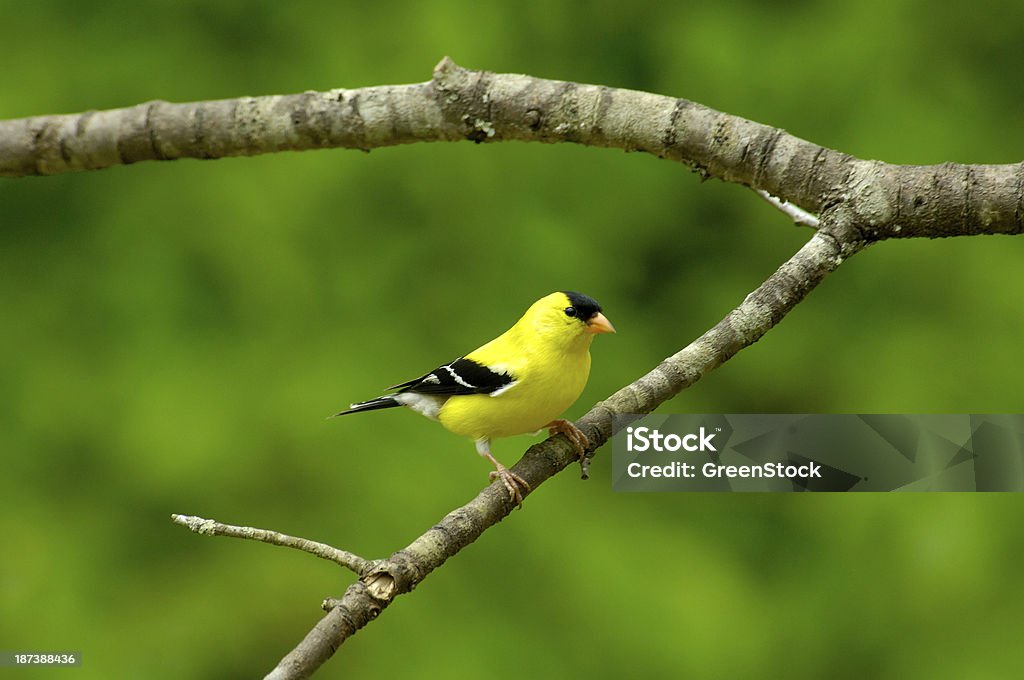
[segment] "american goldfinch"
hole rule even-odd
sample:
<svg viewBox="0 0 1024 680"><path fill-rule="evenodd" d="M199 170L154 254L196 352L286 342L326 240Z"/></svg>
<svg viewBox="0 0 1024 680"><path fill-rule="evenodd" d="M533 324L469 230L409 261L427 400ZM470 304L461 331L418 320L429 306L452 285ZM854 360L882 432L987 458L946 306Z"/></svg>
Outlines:
<svg viewBox="0 0 1024 680"><path fill-rule="evenodd" d="M439 423L453 433L474 439L478 453L495 465L490 479L500 478L509 493L511 500L522 507L521 488L529 492L528 483L496 460L489 450L492 439L549 429L550 434L565 433L581 455L588 444L586 437L570 421L557 418L579 397L588 379L591 361L589 349L595 334L616 332L594 299L576 292L553 292L535 302L511 329L481 347L420 377L391 387L397 392L354 404L335 416L400 406L405 406Z"/></svg>

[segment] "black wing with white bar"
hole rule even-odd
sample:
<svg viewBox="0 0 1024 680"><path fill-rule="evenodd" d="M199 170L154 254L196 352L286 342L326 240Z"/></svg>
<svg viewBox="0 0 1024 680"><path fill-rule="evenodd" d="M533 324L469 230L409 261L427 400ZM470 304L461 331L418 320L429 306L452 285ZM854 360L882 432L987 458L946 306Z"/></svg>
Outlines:
<svg viewBox="0 0 1024 680"><path fill-rule="evenodd" d="M507 373L494 371L474 361L463 357L440 367L421 377L392 387L400 392L411 392L436 395L453 395L490 394L509 387L515 382L515 378Z"/></svg>

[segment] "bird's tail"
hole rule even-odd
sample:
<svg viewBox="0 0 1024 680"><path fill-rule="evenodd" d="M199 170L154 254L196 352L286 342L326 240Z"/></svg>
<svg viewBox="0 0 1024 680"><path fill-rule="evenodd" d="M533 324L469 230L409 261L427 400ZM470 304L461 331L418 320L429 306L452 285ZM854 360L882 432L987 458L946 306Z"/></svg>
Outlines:
<svg viewBox="0 0 1024 680"><path fill-rule="evenodd" d="M330 417L335 417L353 413L396 407L401 406L401 404L391 396L382 396L363 402L351 404L349 409L339 412Z"/></svg>

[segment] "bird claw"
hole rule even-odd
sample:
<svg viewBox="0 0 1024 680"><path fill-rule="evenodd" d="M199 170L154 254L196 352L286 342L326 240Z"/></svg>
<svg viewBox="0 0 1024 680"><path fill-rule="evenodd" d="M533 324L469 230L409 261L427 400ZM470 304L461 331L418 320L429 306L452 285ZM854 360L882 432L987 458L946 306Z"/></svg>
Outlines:
<svg viewBox="0 0 1024 680"><path fill-rule="evenodd" d="M520 476L510 471L503 465L497 464L496 470L489 473L489 478L493 481L500 478L509 493L510 500L522 510L523 498L520 487L528 493L531 489L530 485Z"/></svg>
<svg viewBox="0 0 1024 680"><path fill-rule="evenodd" d="M574 447L581 461L584 460L586 449L589 445L589 441L585 434L570 421L563 419L556 419L545 425L549 430L549 435L564 434Z"/></svg>

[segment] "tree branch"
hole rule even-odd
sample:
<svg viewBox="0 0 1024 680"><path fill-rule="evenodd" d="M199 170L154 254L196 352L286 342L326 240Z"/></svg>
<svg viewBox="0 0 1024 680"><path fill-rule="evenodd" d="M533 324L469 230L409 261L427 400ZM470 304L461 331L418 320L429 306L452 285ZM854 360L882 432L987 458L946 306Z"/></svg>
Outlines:
<svg viewBox="0 0 1024 680"><path fill-rule="evenodd" d="M816 215L840 202L852 208L868 239L919 236L934 237L981 233L1018 233L1024 230L1024 163L1001 165L965 165L901 166L861 160L796 137L782 130L711 109L688 100L623 89L463 69L446 57L435 67L432 80L423 83L178 104L155 101L128 108L0 121L0 176L43 175L102 168L148 160L203 159L335 147L365 150L414 142L471 140L478 143L503 141L566 142L644 152L689 165L702 174L760 189Z"/></svg>
<svg viewBox="0 0 1024 680"><path fill-rule="evenodd" d="M195 533L203 535L232 537L259 541L285 547L294 548L333 562L351 571L359 576L368 571L372 563L352 553L318 542L291 536L274 531L255 528L223 524L212 520L194 516L172 514L172 522L188 528Z"/></svg>

